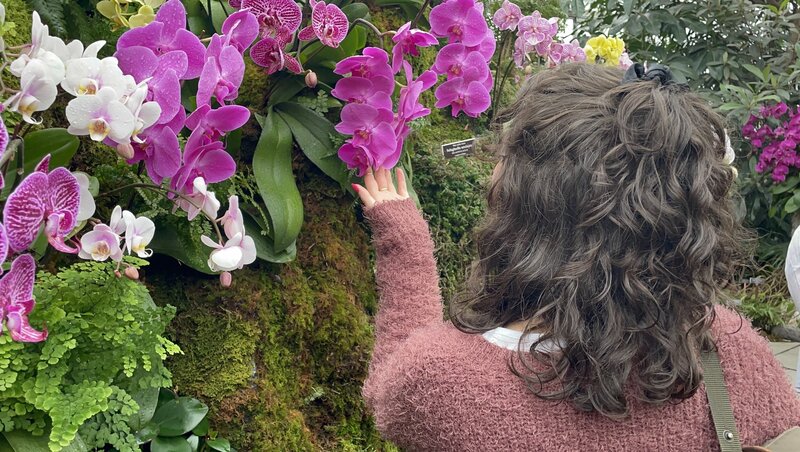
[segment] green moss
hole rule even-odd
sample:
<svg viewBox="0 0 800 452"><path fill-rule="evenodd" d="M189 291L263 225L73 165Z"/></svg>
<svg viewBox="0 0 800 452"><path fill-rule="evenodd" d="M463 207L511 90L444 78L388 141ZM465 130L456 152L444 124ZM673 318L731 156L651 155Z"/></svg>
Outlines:
<svg viewBox="0 0 800 452"><path fill-rule="evenodd" d="M6 33L3 37L7 48L21 45L30 42L30 35L32 22L31 11L24 0L2 0L6 10L6 24L10 23L14 23L14 27ZM2 74L3 81L7 87L17 89L19 88L19 79L11 74L9 71L5 70Z"/></svg>

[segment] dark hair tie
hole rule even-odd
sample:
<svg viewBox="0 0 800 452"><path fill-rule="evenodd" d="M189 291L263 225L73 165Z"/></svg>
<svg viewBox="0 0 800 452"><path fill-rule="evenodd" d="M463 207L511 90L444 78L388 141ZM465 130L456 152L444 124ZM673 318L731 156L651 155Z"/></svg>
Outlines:
<svg viewBox="0 0 800 452"><path fill-rule="evenodd" d="M662 86L673 84L674 80L670 69L666 66L658 64L652 64L646 71L644 66L639 63L635 63L628 68L623 76L622 83L628 83L638 81L647 81L658 80Z"/></svg>

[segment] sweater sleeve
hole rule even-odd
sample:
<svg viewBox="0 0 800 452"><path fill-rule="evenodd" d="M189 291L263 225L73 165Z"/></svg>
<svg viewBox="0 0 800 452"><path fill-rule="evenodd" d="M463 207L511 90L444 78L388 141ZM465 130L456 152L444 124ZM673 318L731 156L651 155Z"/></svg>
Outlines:
<svg viewBox="0 0 800 452"><path fill-rule="evenodd" d="M363 390L368 400L372 386L380 384L378 375L386 358L398 349L412 332L424 326L443 321L443 315L437 268L433 253L433 244L427 224L411 199L382 203L369 210L365 214L373 229L373 240L377 257L376 279L380 296L379 309L375 319L376 339L368 376Z"/></svg>

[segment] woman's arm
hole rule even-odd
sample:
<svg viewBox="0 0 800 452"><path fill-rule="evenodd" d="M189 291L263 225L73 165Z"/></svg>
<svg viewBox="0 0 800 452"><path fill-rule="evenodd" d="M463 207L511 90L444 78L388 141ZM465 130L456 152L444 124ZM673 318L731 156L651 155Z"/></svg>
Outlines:
<svg viewBox="0 0 800 452"><path fill-rule="evenodd" d="M379 310L376 316L376 340L369 373L381 366L381 362L401 345L413 331L425 325L443 321L441 298L436 263L433 254L433 244L427 224L413 202L407 195L403 173L398 171L398 189L395 189L388 170L378 170L377 174L368 173L365 178L365 187L355 186L367 209L365 213L372 227L377 257L377 271L376 278L380 295Z"/></svg>

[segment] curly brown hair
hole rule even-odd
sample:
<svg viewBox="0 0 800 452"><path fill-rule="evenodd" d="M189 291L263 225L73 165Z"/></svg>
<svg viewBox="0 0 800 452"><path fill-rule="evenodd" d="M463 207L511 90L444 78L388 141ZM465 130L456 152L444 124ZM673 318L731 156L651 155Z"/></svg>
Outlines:
<svg viewBox="0 0 800 452"><path fill-rule="evenodd" d="M616 419L629 414L625 391L632 383L635 397L657 404L694 395L703 376L697 352L712 346L709 329L722 284L730 279L747 234L735 218L731 190L735 175L723 161L725 138L724 122L702 98L680 85L647 80L621 84L622 70L587 64L569 64L534 75L521 90L516 101L499 116L497 123L505 124L496 145L502 162L488 193L488 215L475 236L478 254L464 291L449 305L452 322L463 331L475 333L527 319L526 334L536 329L542 335L531 348L514 355L510 367L539 398L570 401L579 408ZM535 352L540 343L557 343L561 352L551 354Z"/></svg>

